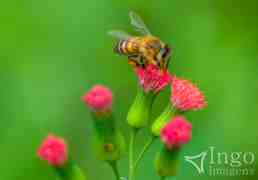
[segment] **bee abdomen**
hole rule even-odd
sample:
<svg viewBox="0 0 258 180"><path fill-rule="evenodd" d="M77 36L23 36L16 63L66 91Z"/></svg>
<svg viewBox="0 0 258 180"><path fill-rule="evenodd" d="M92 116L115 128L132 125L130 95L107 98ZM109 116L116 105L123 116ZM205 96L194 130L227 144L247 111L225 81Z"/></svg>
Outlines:
<svg viewBox="0 0 258 180"><path fill-rule="evenodd" d="M121 54L126 54L127 50L126 51L126 46L128 42L127 40L120 40L117 44L114 49L116 53Z"/></svg>
<svg viewBox="0 0 258 180"><path fill-rule="evenodd" d="M119 53L117 54L122 54L127 55L134 54L138 52L138 46L137 42L132 39L127 39L129 40L120 40L117 44L115 48L115 52Z"/></svg>

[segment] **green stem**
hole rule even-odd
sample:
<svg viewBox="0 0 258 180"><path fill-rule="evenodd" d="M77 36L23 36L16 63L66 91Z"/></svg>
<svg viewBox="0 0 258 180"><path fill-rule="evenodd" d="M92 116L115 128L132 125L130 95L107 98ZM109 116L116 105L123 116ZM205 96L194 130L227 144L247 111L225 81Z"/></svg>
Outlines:
<svg viewBox="0 0 258 180"><path fill-rule="evenodd" d="M167 178L165 176L161 176L160 180L165 180Z"/></svg>
<svg viewBox="0 0 258 180"><path fill-rule="evenodd" d="M108 161L108 163L111 167L115 175L117 180L120 180L120 176L117 166L117 161Z"/></svg>
<svg viewBox="0 0 258 180"><path fill-rule="evenodd" d="M135 162L134 166L134 170L136 170L139 164L139 163L143 157L146 152L153 143L156 138L154 137L156 136L151 136L144 146L137 159Z"/></svg>
<svg viewBox="0 0 258 180"><path fill-rule="evenodd" d="M56 172L60 178L60 179L65 180L85 180L87 179L83 172L82 171L74 162L70 161L68 161L64 166L60 167L55 167Z"/></svg>
<svg viewBox="0 0 258 180"><path fill-rule="evenodd" d="M134 158L134 149L135 139L137 131L137 129L133 128L132 127L131 134L129 148L129 176L128 180L133 180L134 176L133 178L134 173L134 169L133 165L135 164L133 164Z"/></svg>

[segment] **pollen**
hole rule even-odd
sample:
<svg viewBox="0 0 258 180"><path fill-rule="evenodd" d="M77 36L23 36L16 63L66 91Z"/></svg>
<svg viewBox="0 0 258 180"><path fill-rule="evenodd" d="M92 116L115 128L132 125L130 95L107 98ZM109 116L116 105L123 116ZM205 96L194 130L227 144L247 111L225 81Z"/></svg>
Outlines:
<svg viewBox="0 0 258 180"><path fill-rule="evenodd" d="M64 140L64 139L57 137L53 135L47 135L49 136L45 139L44 139L37 152L38 157L43 160L47 161L50 165L55 166L60 166L64 165L67 160L67 146Z"/></svg>
<svg viewBox="0 0 258 180"><path fill-rule="evenodd" d="M112 106L112 101L113 97L112 93L110 89L102 85L94 85L82 98L83 102L92 110L98 112L104 112L110 110Z"/></svg>
<svg viewBox="0 0 258 180"><path fill-rule="evenodd" d="M139 83L146 93L151 91L154 92L158 92L165 88L171 81L171 76L167 70L165 71L161 70L157 67L154 65L150 64L145 68L141 68L139 67L135 68L135 71L138 77L139 81Z"/></svg>
<svg viewBox="0 0 258 180"><path fill-rule="evenodd" d="M192 127L191 123L186 120L183 116L176 116L170 120L164 127L161 131L161 132L160 136L162 141L168 149L178 148L185 144L189 142L192 136Z"/></svg>
<svg viewBox="0 0 258 180"><path fill-rule="evenodd" d="M188 80L178 78L175 76L173 76L172 81L172 85L171 90L172 88L171 97L171 102L173 105L173 106L182 111L195 110L197 110L202 109L207 106L207 103L203 94L193 83Z"/></svg>

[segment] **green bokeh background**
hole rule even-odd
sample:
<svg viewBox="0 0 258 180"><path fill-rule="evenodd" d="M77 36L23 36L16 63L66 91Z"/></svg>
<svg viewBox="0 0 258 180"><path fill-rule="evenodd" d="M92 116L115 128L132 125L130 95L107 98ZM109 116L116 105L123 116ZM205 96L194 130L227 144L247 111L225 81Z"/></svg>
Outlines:
<svg viewBox="0 0 258 180"><path fill-rule="evenodd" d="M206 95L209 105L205 110L186 114L187 118L193 122L193 139L184 149L182 156L196 154L206 149L210 146L214 146L216 150L230 152L252 152L256 154L255 166L257 170L258 134L258 95L258 1L254 0L241 1L237 0L199 0L191 1L169 0L151 0L147 1L131 0L78 0L74 1L62 0L46 0L42 1L28 0L9 0L0 3L0 111L0 180L51 180L56 178L51 168L37 158L35 152L41 140L50 132L67 138L72 156L87 173L89 180L115 179L109 167L105 164L95 160L91 147L91 119L80 98L93 84L100 83L108 86L114 91L114 112L127 137L128 128L125 124L125 116L136 92L137 81L131 69L127 64L125 59L114 54L112 50L115 41L106 35L107 31L113 29L123 29L133 33L128 18L128 10L134 10L142 16L153 33L171 45L174 52L170 70L180 76L192 80L199 85ZM194 168L182 159L181 168L177 179L257 179L258 175L239 177L212 177L204 175L199 176ZM158 179L153 169L153 156L160 146L157 142L146 155L137 174L140 180ZM168 100L169 90L166 90L159 98L155 105L154 117L164 108ZM122 174L126 177L127 169L127 160L125 156L120 163ZM142 132L138 144L138 151L147 136L147 132Z"/></svg>

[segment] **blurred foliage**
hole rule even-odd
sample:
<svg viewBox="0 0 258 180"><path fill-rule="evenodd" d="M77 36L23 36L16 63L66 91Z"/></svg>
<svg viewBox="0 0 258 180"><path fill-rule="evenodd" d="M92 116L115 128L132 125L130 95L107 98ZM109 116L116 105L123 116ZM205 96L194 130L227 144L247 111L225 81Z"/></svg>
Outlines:
<svg viewBox="0 0 258 180"><path fill-rule="evenodd" d="M124 29L131 33L135 33L129 23L128 14L129 10L134 10L142 16L153 33L173 46L173 58L170 68L173 73L191 80L198 84L207 96L209 107L203 111L190 113L186 115L193 123L193 140L184 149L184 154L195 154L213 146L222 151L245 151L258 152L257 134L258 120L258 60L258 0L235 1L211 0L206 1L202 0L189 1L153 0L146 1L130 0L100 0L96 1L84 0L71 1L65 0L46 0L42 1L24 0L1 1L0 12L0 56L1 60L0 69L0 117L1 121L0 132L0 180L46 180L55 179L53 171L44 163L37 159L35 152L41 139L51 132L65 137L69 143L71 153L74 158L87 173L90 179L105 180L114 178L108 166L96 160L93 155L91 147L91 119L80 98L93 84L98 83L107 85L114 91L115 97L114 111L123 130L128 132L124 122L127 111L135 95L137 81L125 59L114 54L112 50L114 43L111 37L107 37L107 31L113 29ZM148 153L140 167L145 169L138 172L139 179L158 179L154 173L153 160L155 152L159 150L158 142ZM181 168L178 179L217 179L218 177L198 176L196 170L182 161ZM169 89L159 97L155 105L154 118L167 105ZM127 169L127 161L125 157L120 164L121 171L125 176ZM235 177L233 179L257 179L257 176ZM144 132L138 142L143 142L148 132ZM231 177L219 177L223 180Z"/></svg>

